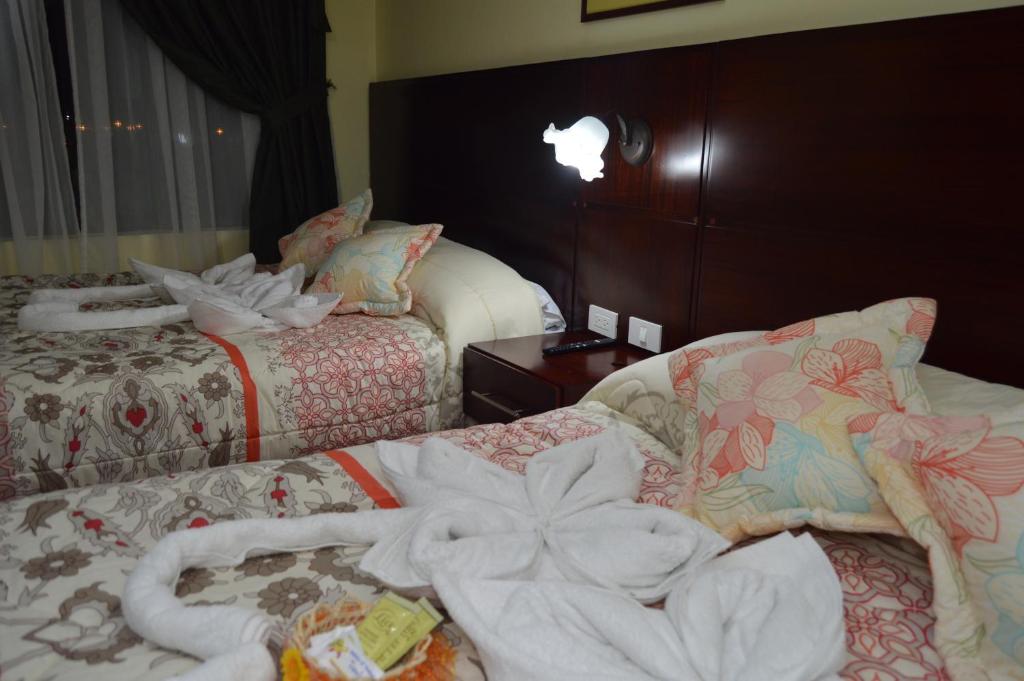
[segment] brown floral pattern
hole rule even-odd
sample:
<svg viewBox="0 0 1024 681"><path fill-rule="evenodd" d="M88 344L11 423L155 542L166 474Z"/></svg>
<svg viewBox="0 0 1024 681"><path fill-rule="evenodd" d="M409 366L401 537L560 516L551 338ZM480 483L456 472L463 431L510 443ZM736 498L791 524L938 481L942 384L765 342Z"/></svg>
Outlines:
<svg viewBox="0 0 1024 681"><path fill-rule="evenodd" d="M231 387L227 377L221 374L212 372L207 372L200 377L198 381L199 391L208 401L217 401L228 397Z"/></svg>
<svg viewBox="0 0 1024 681"><path fill-rule="evenodd" d="M371 318L359 314L330 317L317 327L272 333L258 330L220 340L198 333L189 322L160 327L71 333L21 333L17 328L17 312L33 289L141 283L133 274L72 276L0 277L0 426L0 500L55 490L124 481L254 460L289 459L324 449L339 448L383 438L396 438L452 425L439 421L443 384L456 378L449 370L444 344L431 325L415 317ZM250 371L257 409L246 408L244 378L224 344L235 347ZM99 309L156 304L152 299L95 306ZM258 428L259 438L246 437L251 428Z"/></svg>
<svg viewBox="0 0 1024 681"><path fill-rule="evenodd" d="M304 605L316 602L321 597L321 590L311 579L303 577L289 577L272 583L258 592L259 601L258 606L269 614L290 618L296 609Z"/></svg>
<svg viewBox="0 0 1024 681"><path fill-rule="evenodd" d="M68 577L76 575L91 562L90 555L76 548L72 548L46 554L29 560L20 568L26 578L33 579L52 580L58 577Z"/></svg>
<svg viewBox="0 0 1024 681"><path fill-rule="evenodd" d="M52 394L43 394L39 395L31 395L25 401L24 411L29 420L44 426L58 419L63 408L59 397Z"/></svg>
<svg viewBox="0 0 1024 681"><path fill-rule="evenodd" d="M117 655L143 642L120 617L120 599L101 588L98 582L86 587L77 589L72 596L62 601L58 608L58 614L24 636L25 641L45 644L61 657L73 661L82 661L89 665L120 662Z"/></svg>
<svg viewBox="0 0 1024 681"><path fill-rule="evenodd" d="M362 584L373 587L378 587L379 583L374 578L359 571L356 566L362 552L353 555L353 552L342 547L328 547L316 550L310 563L310 569L319 574L330 577L339 582L345 582L357 584Z"/></svg>

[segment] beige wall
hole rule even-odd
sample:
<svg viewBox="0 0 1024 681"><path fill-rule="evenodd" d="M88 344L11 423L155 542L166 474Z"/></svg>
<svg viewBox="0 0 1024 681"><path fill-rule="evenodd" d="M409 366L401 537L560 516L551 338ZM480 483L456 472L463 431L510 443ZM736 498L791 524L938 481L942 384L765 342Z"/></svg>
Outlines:
<svg viewBox="0 0 1024 681"><path fill-rule="evenodd" d="M724 0L626 17L580 23L580 0L377 0L377 79L383 80L673 46L831 26L836 26L1023 4L1020 0Z"/></svg>
<svg viewBox="0 0 1024 681"><path fill-rule="evenodd" d="M376 79L376 57L375 0L326 0L325 4L332 31L326 35L327 76L336 86L330 93L328 101L337 174L342 198L347 200L369 187L368 84Z"/></svg>

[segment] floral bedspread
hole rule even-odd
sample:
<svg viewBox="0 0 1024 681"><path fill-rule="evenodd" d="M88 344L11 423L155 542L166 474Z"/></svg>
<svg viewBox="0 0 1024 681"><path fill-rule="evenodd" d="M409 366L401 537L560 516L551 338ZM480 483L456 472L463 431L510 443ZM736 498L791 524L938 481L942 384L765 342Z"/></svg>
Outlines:
<svg viewBox="0 0 1024 681"><path fill-rule="evenodd" d="M445 346L431 325L417 317L377 318L358 314L330 317L314 328L276 332L249 332L223 337L202 335L189 323L121 330L73 333L25 333L18 330L15 315L33 288L141 284L133 274L0 277L0 499L108 482L130 481L167 473L273 459L282 459L387 438L395 438L455 425L452 411L439 409L445 380L451 380ZM136 307L157 304L153 299L126 303Z"/></svg>
<svg viewBox="0 0 1024 681"><path fill-rule="evenodd" d="M0 676L11 681L54 679L161 679L193 667L193 659L148 645L126 627L120 611L120 592L136 560L167 532L237 518L291 517L326 512L352 512L388 502L388 492L373 482L381 479L372 444L292 460L234 464L216 469L21 498L0 505ZM815 534L838 573L843 588L849 659L842 676L847 679L944 679L941 661L932 646L931 582L923 552L907 542L869 535ZM176 592L189 603L219 603L254 607L285 623L319 600L345 592L369 601L381 590L379 584L354 569L364 549L348 547L253 558L235 568L189 570L182 575ZM672 452L661 442L596 402L523 419L510 425L485 425L443 433L445 438L512 471L521 471L529 457L551 446L618 427L635 441L646 461L641 499L669 506L680 486ZM467 680L483 678L475 650L456 625L446 621L443 630L459 651L458 678Z"/></svg>

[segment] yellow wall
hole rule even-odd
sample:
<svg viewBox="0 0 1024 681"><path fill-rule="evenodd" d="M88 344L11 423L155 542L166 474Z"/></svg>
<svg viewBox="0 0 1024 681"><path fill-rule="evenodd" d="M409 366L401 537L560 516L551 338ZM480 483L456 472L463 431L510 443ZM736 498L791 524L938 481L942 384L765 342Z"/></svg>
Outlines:
<svg viewBox="0 0 1024 681"><path fill-rule="evenodd" d="M585 23L580 22L580 0L377 0L377 79L383 80L673 46L831 26L845 25L1023 4L1020 0L717 0L709 3Z"/></svg>
<svg viewBox="0 0 1024 681"><path fill-rule="evenodd" d="M325 4L332 31L327 34L327 76L335 85L335 89L330 92L328 102L338 179L343 199L351 198L369 187L368 92L369 83L376 79L375 0L326 0Z"/></svg>

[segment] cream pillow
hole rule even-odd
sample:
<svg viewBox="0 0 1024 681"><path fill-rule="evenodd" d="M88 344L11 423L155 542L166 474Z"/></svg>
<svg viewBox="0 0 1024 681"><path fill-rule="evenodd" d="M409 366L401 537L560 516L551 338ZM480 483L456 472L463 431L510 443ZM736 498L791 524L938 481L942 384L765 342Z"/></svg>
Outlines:
<svg viewBox="0 0 1024 681"><path fill-rule="evenodd" d="M333 314L360 312L377 316L392 316L407 313L412 307L412 294L406 281L414 266L437 240L443 228L440 224L388 228L341 241L320 268L306 293L342 293L342 299Z"/></svg>

